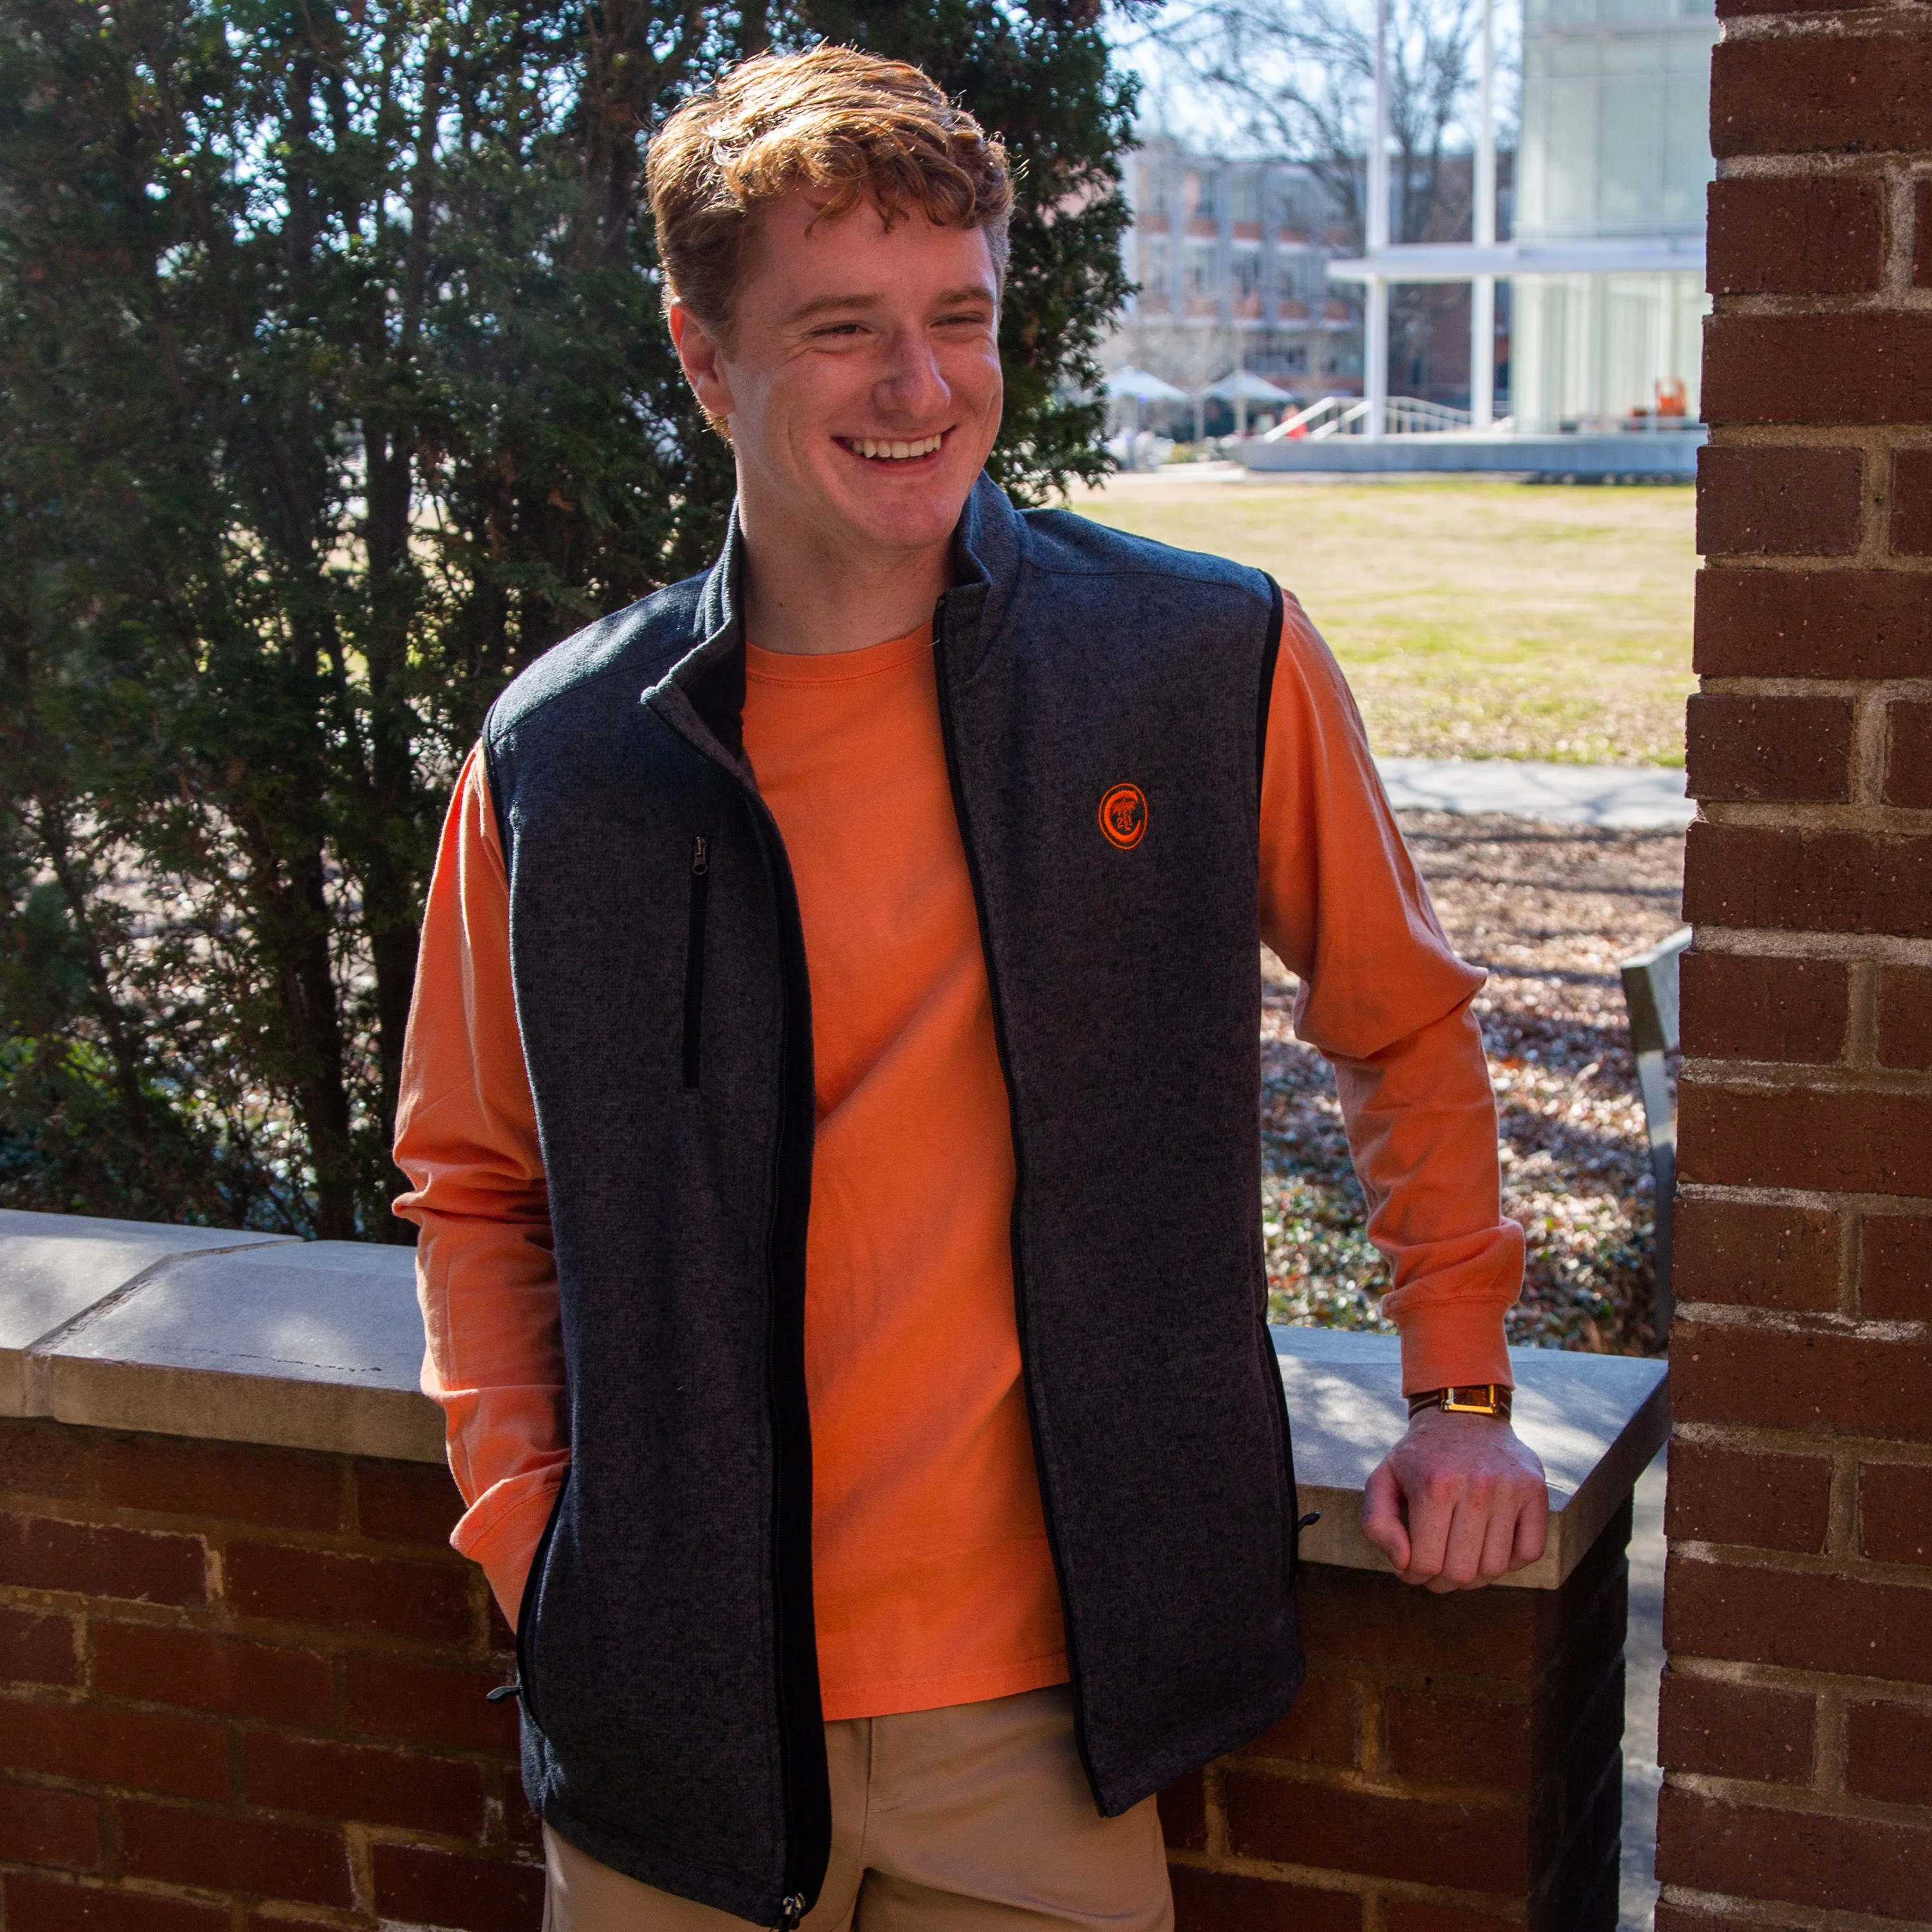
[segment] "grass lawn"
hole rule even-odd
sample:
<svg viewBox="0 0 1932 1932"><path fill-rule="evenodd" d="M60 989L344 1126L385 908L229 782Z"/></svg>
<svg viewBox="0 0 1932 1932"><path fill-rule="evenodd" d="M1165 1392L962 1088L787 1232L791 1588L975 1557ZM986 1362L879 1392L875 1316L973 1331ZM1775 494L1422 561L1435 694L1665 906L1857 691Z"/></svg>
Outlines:
<svg viewBox="0 0 1932 1932"><path fill-rule="evenodd" d="M1695 688L1690 670L1694 498L1689 488L1539 485L1478 481L1252 484L1180 470L1114 478L1100 491L1076 494L1074 509L1123 530L1263 567L1300 598L1348 674L1377 751L1386 755L1505 758L1586 763L1682 764L1684 698Z"/></svg>

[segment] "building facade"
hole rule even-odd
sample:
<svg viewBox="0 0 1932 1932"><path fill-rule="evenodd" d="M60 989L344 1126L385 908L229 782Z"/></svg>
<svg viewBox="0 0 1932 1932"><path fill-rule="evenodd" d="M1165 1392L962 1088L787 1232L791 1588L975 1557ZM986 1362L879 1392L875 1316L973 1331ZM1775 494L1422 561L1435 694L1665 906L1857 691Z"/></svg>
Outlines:
<svg viewBox="0 0 1932 1932"><path fill-rule="evenodd" d="M1718 34L1713 0L1524 0L1521 146L1514 232L1522 243L1702 241L1706 185L1714 174L1706 124L1711 54ZM1701 321L1708 307L1698 268L1672 272L1520 276L1516 282L1511 361L1515 419L1526 430L1600 422L1678 403L1691 418L1698 416Z"/></svg>
<svg viewBox="0 0 1932 1932"><path fill-rule="evenodd" d="M1167 138L1155 136L1129 158L1126 184L1134 220L1125 242L1128 272L1138 286L1117 332L1108 359L1146 368L1191 392L1242 367L1295 392L1311 395L1360 388L1360 332L1358 304L1326 278L1327 261L1349 248L1341 212L1311 170L1272 160L1231 160L1196 153Z"/></svg>

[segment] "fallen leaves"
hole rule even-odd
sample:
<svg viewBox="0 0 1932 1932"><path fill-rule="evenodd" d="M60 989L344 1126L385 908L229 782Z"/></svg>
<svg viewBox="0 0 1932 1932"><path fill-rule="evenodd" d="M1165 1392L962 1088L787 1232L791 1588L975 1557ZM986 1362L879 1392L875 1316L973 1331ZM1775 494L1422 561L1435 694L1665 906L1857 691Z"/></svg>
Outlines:
<svg viewBox="0 0 1932 1932"><path fill-rule="evenodd" d="M1477 1003L1498 1102L1504 1211L1524 1227L1527 1250L1524 1290L1507 1324L1511 1342L1612 1352L1650 1352L1654 1205L1643 1122L1616 964L1679 924L1682 834L1609 832L1502 818L1404 813L1403 829L1453 944L1492 976ZM1331 1076L1318 1056L1292 1037L1291 982L1270 960L1262 1031L1264 1230L1273 1320L1388 1330L1377 1303L1388 1270L1361 1232L1365 1206L1350 1162Z"/></svg>

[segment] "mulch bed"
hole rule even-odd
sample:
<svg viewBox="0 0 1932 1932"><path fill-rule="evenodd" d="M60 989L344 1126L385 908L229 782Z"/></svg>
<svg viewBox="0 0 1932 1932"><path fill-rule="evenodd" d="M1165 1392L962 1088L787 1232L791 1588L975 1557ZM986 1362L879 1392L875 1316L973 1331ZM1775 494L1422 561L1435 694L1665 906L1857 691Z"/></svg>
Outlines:
<svg viewBox="0 0 1932 1932"><path fill-rule="evenodd" d="M1491 976L1478 1003L1498 1103L1504 1210L1525 1227L1528 1251L1523 1294L1507 1320L1511 1342L1616 1353L1652 1353L1653 1190L1617 962L1663 938L1680 924L1682 832L1603 831L1502 817L1402 813L1402 828L1452 943ZM1273 1319L1388 1330L1376 1299L1388 1283L1387 1268L1361 1233L1366 1208L1349 1161L1333 1081L1326 1064L1292 1033L1292 980L1268 958L1262 1030L1264 1218Z"/></svg>

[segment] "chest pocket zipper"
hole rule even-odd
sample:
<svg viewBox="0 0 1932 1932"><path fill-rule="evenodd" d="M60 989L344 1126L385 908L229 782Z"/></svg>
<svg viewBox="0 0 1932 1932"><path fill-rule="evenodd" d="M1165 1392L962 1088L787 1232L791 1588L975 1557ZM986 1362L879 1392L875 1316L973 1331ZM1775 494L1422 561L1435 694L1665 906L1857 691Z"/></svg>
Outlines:
<svg viewBox="0 0 1932 1932"><path fill-rule="evenodd" d="M697 1090L700 1085L705 943L710 867L710 841L701 834L693 837L690 870L688 935L683 1010L682 1054L682 1085L686 1090Z"/></svg>

